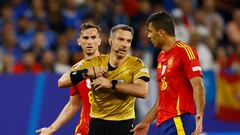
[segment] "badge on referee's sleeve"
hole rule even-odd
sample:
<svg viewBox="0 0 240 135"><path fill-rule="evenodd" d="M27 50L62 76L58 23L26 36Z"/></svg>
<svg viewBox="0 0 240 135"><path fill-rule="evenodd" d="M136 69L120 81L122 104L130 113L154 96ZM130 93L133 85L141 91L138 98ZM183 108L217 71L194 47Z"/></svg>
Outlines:
<svg viewBox="0 0 240 135"><path fill-rule="evenodd" d="M150 73L149 72L149 70L147 68L143 68L139 71L142 72Z"/></svg>

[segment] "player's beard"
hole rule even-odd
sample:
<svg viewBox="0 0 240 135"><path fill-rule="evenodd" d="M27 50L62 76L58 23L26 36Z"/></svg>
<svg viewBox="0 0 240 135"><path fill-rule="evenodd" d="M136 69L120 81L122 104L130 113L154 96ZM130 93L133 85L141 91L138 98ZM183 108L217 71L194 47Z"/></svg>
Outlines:
<svg viewBox="0 0 240 135"><path fill-rule="evenodd" d="M163 42L159 39L160 40L156 40L155 43L155 48L162 48L163 46Z"/></svg>

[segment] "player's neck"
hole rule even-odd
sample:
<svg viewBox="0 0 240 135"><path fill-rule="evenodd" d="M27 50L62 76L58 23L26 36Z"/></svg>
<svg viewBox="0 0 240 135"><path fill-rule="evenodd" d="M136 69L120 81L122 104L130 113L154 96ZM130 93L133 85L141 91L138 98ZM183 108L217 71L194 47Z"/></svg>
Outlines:
<svg viewBox="0 0 240 135"><path fill-rule="evenodd" d="M93 54L88 54L84 53L84 59L87 59L100 55L100 53L101 52L97 51Z"/></svg>
<svg viewBox="0 0 240 135"><path fill-rule="evenodd" d="M118 57L112 53L110 53L110 55L109 64L113 67L117 67L123 63L126 57L127 56L120 58Z"/></svg>
<svg viewBox="0 0 240 135"><path fill-rule="evenodd" d="M167 38L163 44L162 50L164 50L166 52L170 50L174 45L176 41L177 41L175 37L167 37Z"/></svg>

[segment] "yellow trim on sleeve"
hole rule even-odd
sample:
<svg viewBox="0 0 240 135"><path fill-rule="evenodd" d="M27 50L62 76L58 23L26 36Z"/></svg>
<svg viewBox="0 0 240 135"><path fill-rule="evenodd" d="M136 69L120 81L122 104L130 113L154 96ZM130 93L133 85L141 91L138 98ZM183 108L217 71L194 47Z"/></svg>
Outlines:
<svg viewBox="0 0 240 135"><path fill-rule="evenodd" d="M183 48L184 48L184 49L186 52L190 60L196 59L195 58L195 56L191 48L188 46L180 42L179 42L177 46Z"/></svg>
<svg viewBox="0 0 240 135"><path fill-rule="evenodd" d="M195 57L191 47L183 43L179 42L182 46L186 47L187 49L190 53L193 59L195 59Z"/></svg>

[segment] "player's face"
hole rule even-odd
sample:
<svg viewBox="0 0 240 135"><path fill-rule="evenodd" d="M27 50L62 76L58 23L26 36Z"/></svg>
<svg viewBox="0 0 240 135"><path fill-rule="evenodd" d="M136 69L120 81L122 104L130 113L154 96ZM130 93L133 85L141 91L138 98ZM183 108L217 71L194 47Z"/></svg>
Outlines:
<svg viewBox="0 0 240 135"><path fill-rule="evenodd" d="M152 23L149 23L148 26L148 37L151 41L153 43L154 47L159 47L160 42L160 38L161 38L159 35L159 31L156 30L152 25Z"/></svg>
<svg viewBox="0 0 240 135"><path fill-rule="evenodd" d="M126 30L125 30L120 29L113 33L113 34L109 41L111 46L111 52L116 54L119 58L121 58L125 57L128 53L129 50L131 46L133 36L131 32Z"/></svg>
<svg viewBox="0 0 240 135"><path fill-rule="evenodd" d="M99 45L101 44L101 40L98 32L96 28L91 28L87 29L81 32L80 37L78 39L78 45L80 45L84 53L85 54L89 56L90 56L97 52L98 50Z"/></svg>

